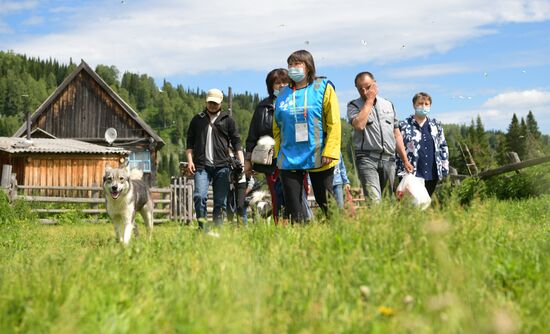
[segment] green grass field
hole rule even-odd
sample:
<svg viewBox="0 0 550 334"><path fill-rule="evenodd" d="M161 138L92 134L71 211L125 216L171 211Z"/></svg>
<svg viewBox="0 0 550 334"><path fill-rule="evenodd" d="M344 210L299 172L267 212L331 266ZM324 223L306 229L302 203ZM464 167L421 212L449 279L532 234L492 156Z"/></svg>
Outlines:
<svg viewBox="0 0 550 334"><path fill-rule="evenodd" d="M548 333L550 329L550 195L515 203L492 200L476 202L464 209L459 206L422 212L388 203L365 210L355 219L336 216L330 222L290 227L260 224L244 229L225 225L219 238L209 237L191 227L171 224L156 227L152 241L134 239L127 248L115 243L112 226L108 224L92 225L76 222L54 226L45 226L23 221L0 224L0 333L7 333L404 333Z"/></svg>

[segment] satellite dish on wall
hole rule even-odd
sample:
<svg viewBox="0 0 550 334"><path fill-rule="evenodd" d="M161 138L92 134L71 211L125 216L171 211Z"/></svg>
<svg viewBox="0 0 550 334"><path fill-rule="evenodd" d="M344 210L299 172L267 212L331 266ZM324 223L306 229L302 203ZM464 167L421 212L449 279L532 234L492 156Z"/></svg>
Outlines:
<svg viewBox="0 0 550 334"><path fill-rule="evenodd" d="M104 135L106 142L110 145L116 140L117 136L117 132L115 128L114 128L111 127L106 130Z"/></svg>

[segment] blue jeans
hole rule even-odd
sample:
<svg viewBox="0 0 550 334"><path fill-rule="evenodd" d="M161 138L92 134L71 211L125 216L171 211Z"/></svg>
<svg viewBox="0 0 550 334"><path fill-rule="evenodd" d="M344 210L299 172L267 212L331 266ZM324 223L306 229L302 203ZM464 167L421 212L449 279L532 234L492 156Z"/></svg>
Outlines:
<svg viewBox="0 0 550 334"><path fill-rule="evenodd" d="M343 208L345 206L344 205L343 184L336 184L338 185L333 185L333 189L334 197L339 208Z"/></svg>
<svg viewBox="0 0 550 334"><path fill-rule="evenodd" d="M218 168L206 166L204 170L197 170L194 176L195 189L193 194L196 216L199 223L199 227L203 228L206 220L207 212L207 201L209 184L212 182L214 207L213 214L213 219L215 224L220 226L223 222L223 215L226 210L227 201L227 197L229 190L229 177L230 171L229 167L218 167Z"/></svg>
<svg viewBox="0 0 550 334"><path fill-rule="evenodd" d="M356 153L356 165L359 176L365 197L366 197L375 202L380 202L384 188L387 186L389 187L390 195L393 194L395 174L396 167L394 158L384 159L380 159L358 153Z"/></svg>

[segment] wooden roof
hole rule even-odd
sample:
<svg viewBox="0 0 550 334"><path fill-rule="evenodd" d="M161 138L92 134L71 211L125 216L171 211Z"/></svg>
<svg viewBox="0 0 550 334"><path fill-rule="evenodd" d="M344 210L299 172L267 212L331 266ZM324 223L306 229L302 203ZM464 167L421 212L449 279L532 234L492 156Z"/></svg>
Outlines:
<svg viewBox="0 0 550 334"><path fill-rule="evenodd" d="M82 71L87 72L97 83L129 116L132 119L149 135L158 143L156 148L161 148L165 143L163 139L144 121L139 116L121 97L108 86L95 71L91 69L89 65L83 60L81 60L81 64L76 68L38 108L31 116L31 124L35 123L39 116L47 110L49 105L52 103L77 76ZM21 127L14 134L15 137L20 137L24 135L26 131L26 120Z"/></svg>

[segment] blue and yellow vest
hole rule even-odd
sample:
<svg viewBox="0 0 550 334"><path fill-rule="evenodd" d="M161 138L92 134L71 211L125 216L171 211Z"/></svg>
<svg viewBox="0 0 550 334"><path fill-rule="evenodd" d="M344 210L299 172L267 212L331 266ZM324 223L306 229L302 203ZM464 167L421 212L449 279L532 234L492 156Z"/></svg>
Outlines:
<svg viewBox="0 0 550 334"><path fill-rule="evenodd" d="M304 88L296 90L292 88L288 87L282 90L277 99L275 105L274 120L280 130L280 148L277 159L277 164L279 169L288 170L303 170L319 168L322 164L321 162L322 154L325 144L325 135L323 131L323 103L325 91L328 84L332 85L331 82L325 79L316 79L315 81ZM307 123L308 137L306 141L296 142L296 123Z"/></svg>

